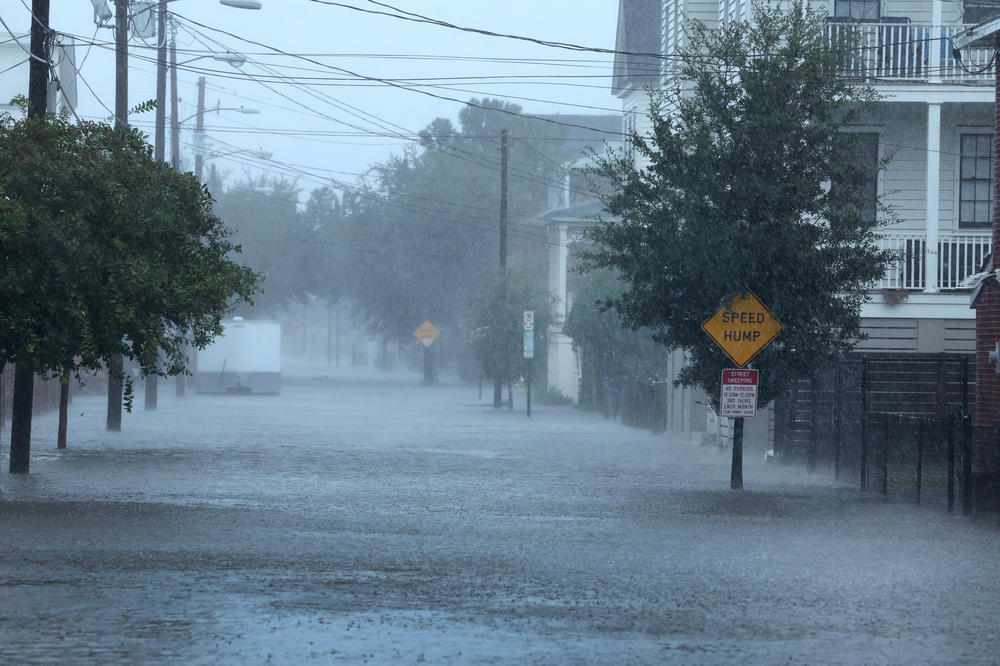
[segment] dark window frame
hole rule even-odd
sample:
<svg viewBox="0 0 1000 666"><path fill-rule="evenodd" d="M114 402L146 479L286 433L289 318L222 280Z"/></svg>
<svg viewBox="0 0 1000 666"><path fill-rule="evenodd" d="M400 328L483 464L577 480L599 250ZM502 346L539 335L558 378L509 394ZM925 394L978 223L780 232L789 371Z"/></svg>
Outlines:
<svg viewBox="0 0 1000 666"><path fill-rule="evenodd" d="M834 5L834 17L863 22L878 22L881 16L881 0L835 0Z"/></svg>
<svg viewBox="0 0 1000 666"><path fill-rule="evenodd" d="M856 142L856 147L861 149L851 153L851 157L857 161L859 170L869 170L870 178L850 186L854 188L856 201L860 203L860 214L862 221L873 226L877 223L878 215L878 198L879 194L881 147L882 136L880 132L866 129L842 131L842 136L848 141ZM845 183L831 182L831 188L850 187ZM866 164L860 164L863 159Z"/></svg>
<svg viewBox="0 0 1000 666"><path fill-rule="evenodd" d="M958 203L958 226L965 229L988 228L992 227L994 178L993 163L993 133L982 132L964 132L959 135Z"/></svg>

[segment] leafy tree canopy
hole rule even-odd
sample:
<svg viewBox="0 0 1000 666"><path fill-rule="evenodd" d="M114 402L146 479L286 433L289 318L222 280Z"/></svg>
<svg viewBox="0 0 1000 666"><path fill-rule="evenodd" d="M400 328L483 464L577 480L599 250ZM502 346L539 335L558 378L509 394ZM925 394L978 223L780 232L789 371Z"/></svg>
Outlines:
<svg viewBox="0 0 1000 666"><path fill-rule="evenodd" d="M522 275L509 270L496 270L488 274L479 292L470 304L469 321L473 349L484 375L493 380L505 383L515 381L522 377L533 376L544 368L544 352L547 348L547 332L552 319L552 304L549 296ZM524 312L528 310L534 311L534 346L536 359L525 359L523 355L523 332Z"/></svg>
<svg viewBox="0 0 1000 666"><path fill-rule="evenodd" d="M586 257L586 266L617 270L628 286L623 295L609 299L630 327L650 327L658 343L687 352L689 361L679 377L682 384L702 386L712 401L717 401L721 370L731 364L701 329L701 323L741 292L753 290L786 327L777 340L752 362L761 372L760 404L767 404L794 377L807 375L834 351L849 348L860 336L860 307L868 287L884 274L889 254L877 250L873 225L865 219L860 185L872 170L851 157L851 134L840 133L861 108L875 100L873 92L842 79L837 72L852 49L829 44L823 32L823 16L796 1L785 9L757 2L751 20L730 22L715 31L694 23L679 76L680 86L655 98L651 107L652 135L632 137L639 165L623 152L602 160L596 172L613 182L613 193L606 202L610 215L590 233L596 246Z"/></svg>
<svg viewBox="0 0 1000 666"><path fill-rule="evenodd" d="M485 98L461 109L458 128L449 119L435 119L420 134L420 144L372 168L369 186L356 193L351 204L350 250L355 253L356 306L373 331L401 341L411 341L414 328L427 318L444 330L460 328L466 319L466 307L498 260L500 191L500 130L507 129L510 136L508 257L510 265L522 270L544 265L544 230L530 216L539 214L548 204L548 173L562 156L552 151L566 149L552 139L563 135L562 129L519 114L519 106Z"/></svg>
<svg viewBox="0 0 1000 666"><path fill-rule="evenodd" d="M184 371L184 345L204 346L221 331L221 319L233 304L252 298L258 275L230 259L230 253L238 250L228 239L228 231L212 212L211 196L194 178L155 160L143 134L133 129L116 129L104 123L81 122L76 125L56 116L20 120L0 115L0 354L9 360L30 363L40 372L74 366L94 369L118 352L138 363L145 374L174 374Z"/></svg>
<svg viewBox="0 0 1000 666"><path fill-rule="evenodd" d="M666 357L661 346L655 343L646 329L633 330L624 325L619 313L605 304L622 295L626 286L611 270L603 269L590 272L574 299L572 308L565 322L564 331L582 349L584 390L581 403L588 401L607 384L618 389L624 381L662 376L666 369Z"/></svg>

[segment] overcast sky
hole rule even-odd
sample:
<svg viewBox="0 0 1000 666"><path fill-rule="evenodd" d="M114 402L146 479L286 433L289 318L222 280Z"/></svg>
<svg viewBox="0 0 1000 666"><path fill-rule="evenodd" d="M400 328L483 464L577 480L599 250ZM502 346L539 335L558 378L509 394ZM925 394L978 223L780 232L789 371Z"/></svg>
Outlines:
<svg viewBox="0 0 1000 666"><path fill-rule="evenodd" d="M621 104L610 92L611 55L559 49L364 13L328 3L305 0L264 0L260 12L223 7L215 0L176 0L169 4L180 25L176 37L179 63L214 50L244 53L249 60L239 69L207 57L183 65L179 74L180 118L196 113L196 80L203 74L208 81L207 106L244 107L261 111L254 115L225 111L205 117L213 152L266 151L274 154L271 163L264 167L244 153L215 159L230 183L243 178L249 162L258 168L281 169L308 191L330 177L351 183L368 165L402 151L406 139L388 134L413 135L436 117L456 119L461 103L431 97L408 88L419 83L423 91L464 101L474 96L507 96L529 113L617 113ZM609 49L614 47L618 0L387 0L399 8L461 26ZM82 118L107 118L114 107L113 31L95 27L91 0L51 0L50 25L58 32L75 37L80 75L78 112ZM130 106L155 97L155 40L131 40ZM0 0L0 14L14 31L28 31L30 0ZM153 112L131 117L131 122L152 134ZM367 0L342 0L342 4L370 10L391 11ZM191 134L181 136L185 165L190 168ZM335 67L366 77L397 80L398 86L363 80ZM279 51L304 57L281 56Z"/></svg>

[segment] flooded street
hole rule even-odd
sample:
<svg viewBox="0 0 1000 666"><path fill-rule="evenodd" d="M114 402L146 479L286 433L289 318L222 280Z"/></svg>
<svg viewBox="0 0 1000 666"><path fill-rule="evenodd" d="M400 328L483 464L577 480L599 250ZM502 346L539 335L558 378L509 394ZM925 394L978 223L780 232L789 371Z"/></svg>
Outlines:
<svg viewBox="0 0 1000 666"><path fill-rule="evenodd" d="M744 492L729 491L729 453L635 430L571 408L535 406L531 420L519 411L493 410L472 386L421 387L417 375L376 375L324 368L287 379L281 396L194 396L180 400L162 389L158 411L126 414L122 434L104 431L105 403L101 397L78 397L71 406L69 450L55 451L55 416L36 417L30 476L0 475L0 663L473 663L990 662L1000 649L995 620L1000 604L1000 534L995 527L930 508L888 503L795 467L772 466L747 453Z"/></svg>

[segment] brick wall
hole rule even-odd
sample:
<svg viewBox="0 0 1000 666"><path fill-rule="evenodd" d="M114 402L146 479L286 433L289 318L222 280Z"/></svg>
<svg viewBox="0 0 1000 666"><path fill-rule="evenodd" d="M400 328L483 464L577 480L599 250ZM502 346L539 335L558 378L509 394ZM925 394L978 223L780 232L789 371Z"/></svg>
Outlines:
<svg viewBox="0 0 1000 666"><path fill-rule="evenodd" d="M973 460L973 473L983 480L997 477L997 464L1000 453L1000 376L988 357L1000 339L1000 283L992 276L984 280L973 305L976 310L976 364L978 388L974 415Z"/></svg>

